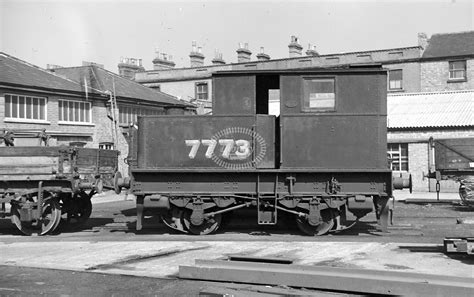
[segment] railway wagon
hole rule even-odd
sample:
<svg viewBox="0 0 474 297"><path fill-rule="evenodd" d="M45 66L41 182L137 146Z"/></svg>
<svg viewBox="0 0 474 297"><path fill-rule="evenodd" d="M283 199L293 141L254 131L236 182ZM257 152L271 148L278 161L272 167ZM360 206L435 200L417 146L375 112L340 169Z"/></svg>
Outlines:
<svg viewBox="0 0 474 297"><path fill-rule="evenodd" d="M62 215L66 215L68 224L75 225L83 224L89 217L92 209L91 198L95 193L100 193L104 187L113 188L114 175L117 171L118 159L118 151L86 148L34 146L28 147L10 146L12 147L0 147L0 202L2 207L0 213L1 218L11 214L11 221L21 232L27 235L35 234L40 235L50 234L58 228ZM6 204L10 204L10 213L7 212Z"/></svg>
<svg viewBox="0 0 474 297"><path fill-rule="evenodd" d="M428 176L430 178L436 179L436 190L439 194L440 189L440 185L439 181L448 179L458 181L460 185L459 190L460 197L464 204L471 206L474 206L474 138L434 139L430 137L429 144L430 149L429 160L429 164L430 168Z"/></svg>
<svg viewBox="0 0 474 297"><path fill-rule="evenodd" d="M161 215L161 219L168 227L191 234L208 234L217 231L224 216L239 208L253 207L259 225L275 225L280 213L289 213L302 232L309 235L320 235L347 229L365 215L375 211L381 228L385 231L388 223L388 201L392 194L392 173L388 168L386 153L387 142L386 71L379 67L348 67L336 69L314 69L217 72L213 74L213 116L145 116L138 119L138 130L131 134L136 150L129 153L131 192L137 196L137 230L142 229L144 212L152 212ZM279 114L269 114L276 102L279 107Z"/></svg>

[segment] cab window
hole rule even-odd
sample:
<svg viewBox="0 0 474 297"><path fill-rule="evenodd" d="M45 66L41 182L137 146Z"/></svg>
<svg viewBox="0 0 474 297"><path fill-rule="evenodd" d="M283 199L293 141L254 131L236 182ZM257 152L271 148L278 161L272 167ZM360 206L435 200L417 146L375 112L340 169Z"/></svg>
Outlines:
<svg viewBox="0 0 474 297"><path fill-rule="evenodd" d="M302 110L306 112L316 112L335 111L335 78L305 78L303 86L304 90L304 95L303 99Z"/></svg>

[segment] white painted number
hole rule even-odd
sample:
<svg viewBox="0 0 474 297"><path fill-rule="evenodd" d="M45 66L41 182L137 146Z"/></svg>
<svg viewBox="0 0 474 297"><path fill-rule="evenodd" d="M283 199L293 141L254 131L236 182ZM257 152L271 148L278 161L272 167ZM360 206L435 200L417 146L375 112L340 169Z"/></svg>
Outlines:
<svg viewBox="0 0 474 297"><path fill-rule="evenodd" d="M211 158L213 154L215 148L217 144L217 141L213 139L204 139L200 142L204 145L209 147L207 149L205 155L206 158Z"/></svg>
<svg viewBox="0 0 474 297"><path fill-rule="evenodd" d="M250 142L246 140L240 139L235 142L238 147L237 151L234 153L237 155L238 159L244 159L250 156Z"/></svg>
<svg viewBox="0 0 474 297"><path fill-rule="evenodd" d="M201 143L207 147L205 155L206 158L212 158L215 149L218 143L223 147L222 158L227 159L237 159L241 160L245 159L249 157L251 153L250 142L246 140L241 139L237 140L231 139L221 139L217 142L216 140L212 139L203 139L201 140L185 140L186 147L190 145L191 149L188 155L190 159L194 159L196 156Z"/></svg>
<svg viewBox="0 0 474 297"><path fill-rule="evenodd" d="M234 140L232 139L219 139L219 144L224 146L224 150L222 154L222 157L226 159L229 159L231 153L234 146Z"/></svg>
<svg viewBox="0 0 474 297"><path fill-rule="evenodd" d="M191 146L191 151L190 149L189 157L190 159L194 159L197 153L198 149L200 145L200 141L198 140L185 140L186 146Z"/></svg>

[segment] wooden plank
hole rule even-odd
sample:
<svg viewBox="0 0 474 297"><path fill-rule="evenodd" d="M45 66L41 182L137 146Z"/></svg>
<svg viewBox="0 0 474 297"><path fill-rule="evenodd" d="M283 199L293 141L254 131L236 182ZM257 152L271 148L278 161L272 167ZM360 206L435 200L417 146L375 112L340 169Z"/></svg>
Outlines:
<svg viewBox="0 0 474 297"><path fill-rule="evenodd" d="M203 260L196 260L196 266L179 266L179 278L204 280L273 285L284 285L288 286L350 292L356 292L374 294L384 294L408 296L471 296L474 291L473 277L459 277L402 272L361 269L336 268L332 267L259 263Z"/></svg>
<svg viewBox="0 0 474 297"><path fill-rule="evenodd" d="M58 170L58 158L53 156L29 156L27 157L11 156L9 157L0 157L0 174L50 174Z"/></svg>
<svg viewBox="0 0 474 297"><path fill-rule="evenodd" d="M33 175L25 174L11 175L13 174L6 175L0 174L0 180L5 181L33 181L48 180L52 180L56 179L56 175L54 174L43 174Z"/></svg>
<svg viewBox="0 0 474 297"><path fill-rule="evenodd" d="M67 149L68 148L60 147L0 147L0 156L58 156L59 154L59 150L63 149Z"/></svg>
<svg viewBox="0 0 474 297"><path fill-rule="evenodd" d="M46 166L48 165L53 166L57 166L59 162L58 161L58 157L54 156L12 156L6 157L0 156L0 168L10 166L21 166L25 165L32 166Z"/></svg>
<svg viewBox="0 0 474 297"><path fill-rule="evenodd" d="M34 174L52 174L55 170L54 168L50 166L36 167L28 167L24 166L26 167L5 167L7 168L0 167L0 174L7 175L15 175Z"/></svg>

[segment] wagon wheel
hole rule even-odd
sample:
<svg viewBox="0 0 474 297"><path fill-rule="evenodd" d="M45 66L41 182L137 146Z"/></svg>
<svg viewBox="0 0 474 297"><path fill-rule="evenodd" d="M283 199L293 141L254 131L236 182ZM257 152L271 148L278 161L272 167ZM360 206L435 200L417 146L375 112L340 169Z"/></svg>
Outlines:
<svg viewBox="0 0 474 297"><path fill-rule="evenodd" d="M321 216L323 220L317 225L313 226L308 222L306 217L296 216L296 220L298 228L304 233L308 235L314 236L318 236L323 235L329 232L333 228L334 224L334 218L333 213L331 209L322 209L321 212Z"/></svg>
<svg viewBox="0 0 474 297"><path fill-rule="evenodd" d="M161 219L164 224L170 228L181 232L187 233L187 231L183 225L182 221L183 211L183 210L176 207L172 207L167 213L161 216Z"/></svg>
<svg viewBox="0 0 474 297"><path fill-rule="evenodd" d="M89 197L86 193L83 192L76 194L72 197L72 201L73 205L72 210L67 212L67 224L73 227L78 227L82 225L87 221L91 214L92 210L92 205L91 201Z"/></svg>
<svg viewBox="0 0 474 297"><path fill-rule="evenodd" d="M220 227L222 220L222 214L217 214L212 217L205 218L203 222L199 225L192 224L191 218L192 211L185 210L183 214L182 219L183 223L185 227L191 234L198 235L207 235L212 233L216 231Z"/></svg>
<svg viewBox="0 0 474 297"><path fill-rule="evenodd" d="M349 229L359 222L359 217L357 217L353 220L348 220L346 216L346 207L345 205L340 207L332 214L335 214L333 221L334 221L334 225L329 232L332 233L336 233L344 231Z"/></svg>
<svg viewBox="0 0 474 297"><path fill-rule="evenodd" d="M23 234L28 235L45 235L52 232L56 229L59 224L61 217L61 211L60 206L57 200L49 198L45 198L43 205L43 210L41 216L41 220L35 220L31 222L22 222L20 218L20 212L21 206L17 204L12 204L11 210L12 216L12 221L15 225ZM35 205L34 209L37 207Z"/></svg>

